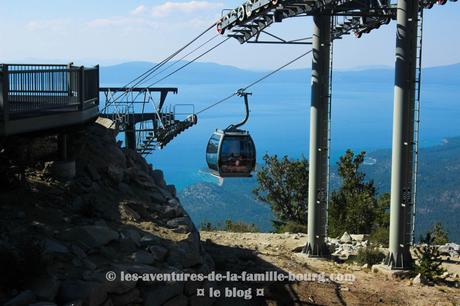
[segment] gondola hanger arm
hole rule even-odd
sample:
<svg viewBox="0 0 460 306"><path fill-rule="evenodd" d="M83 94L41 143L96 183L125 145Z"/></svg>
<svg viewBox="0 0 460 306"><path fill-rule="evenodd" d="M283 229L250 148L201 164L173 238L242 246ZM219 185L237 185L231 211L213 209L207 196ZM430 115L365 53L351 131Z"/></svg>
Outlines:
<svg viewBox="0 0 460 306"><path fill-rule="evenodd" d="M252 93L245 92L245 90L244 89L240 89L236 92L236 96L237 95L244 98L245 108L246 114L244 120L239 123L235 125L231 125L225 129L228 131L235 130L244 125L248 121L249 117L249 113L250 113L249 109L249 105L248 96L252 95Z"/></svg>

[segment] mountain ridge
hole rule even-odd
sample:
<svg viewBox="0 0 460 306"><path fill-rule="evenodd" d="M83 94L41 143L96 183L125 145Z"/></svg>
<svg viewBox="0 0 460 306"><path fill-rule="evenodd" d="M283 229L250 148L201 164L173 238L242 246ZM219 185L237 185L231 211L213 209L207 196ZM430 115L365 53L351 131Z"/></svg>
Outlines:
<svg viewBox="0 0 460 306"><path fill-rule="evenodd" d="M208 83L213 84L225 82L226 83L250 82L267 74L273 70L267 70L259 71L247 69L243 69L233 66L204 62L195 62L170 78L163 84L204 84ZM128 81L136 78L155 66L155 63L136 61L107 66L100 66L101 79L103 83L110 84L121 84L125 85ZM356 70L352 69L338 69L334 71L334 78L340 79L347 78L351 78L350 81L361 81L366 80L366 82L382 81L394 78L394 69L390 68L377 68L369 67L369 69L360 69ZM449 65L423 68L423 81L429 83L457 84L460 83L460 63ZM269 82L285 82L306 83L310 78L311 68L299 69L284 69L266 80ZM148 86L178 68L187 63L186 61L173 61L160 68L159 70L154 72L153 75L159 74L164 69L171 66L170 68L150 82L146 82Z"/></svg>

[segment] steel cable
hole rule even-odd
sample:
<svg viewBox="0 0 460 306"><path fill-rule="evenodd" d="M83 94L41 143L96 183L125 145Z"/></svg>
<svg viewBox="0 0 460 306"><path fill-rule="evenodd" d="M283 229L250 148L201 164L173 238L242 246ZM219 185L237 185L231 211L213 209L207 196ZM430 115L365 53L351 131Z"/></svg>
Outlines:
<svg viewBox="0 0 460 306"><path fill-rule="evenodd" d="M309 50L292 60L271 72L251 83L245 87L239 90L245 91L250 88L263 81L273 75L277 73L288 66L301 59L312 52L312 50ZM226 101L230 99L238 94L238 92L236 92L231 95L212 104L199 111L196 113L197 115L202 113Z"/></svg>

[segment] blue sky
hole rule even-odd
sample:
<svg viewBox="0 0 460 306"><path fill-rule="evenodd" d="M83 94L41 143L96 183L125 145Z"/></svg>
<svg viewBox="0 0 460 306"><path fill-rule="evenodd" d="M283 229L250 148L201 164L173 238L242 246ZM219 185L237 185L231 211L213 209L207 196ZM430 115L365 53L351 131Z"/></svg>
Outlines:
<svg viewBox="0 0 460 306"><path fill-rule="evenodd" d="M158 61L167 56L216 20L223 8L235 8L242 0L193 1L189 0L125 0L121 1L107 0L81 0L77 1L65 0L0 0L0 62L69 62L106 65L130 61ZM450 2L443 6L436 5L433 9L426 12L425 25L424 66L432 66L460 63L460 36L453 34L460 26L460 2ZM373 66L394 66L395 22L359 39L351 36L337 42L335 48L335 67L344 69ZM245 68L258 69L268 69L278 66L306 50L309 46L287 46L241 45L232 39L203 60ZM275 33L294 38L309 36L311 32L311 18L294 18L273 26L271 30ZM296 68L310 66L310 59L306 58L292 67Z"/></svg>

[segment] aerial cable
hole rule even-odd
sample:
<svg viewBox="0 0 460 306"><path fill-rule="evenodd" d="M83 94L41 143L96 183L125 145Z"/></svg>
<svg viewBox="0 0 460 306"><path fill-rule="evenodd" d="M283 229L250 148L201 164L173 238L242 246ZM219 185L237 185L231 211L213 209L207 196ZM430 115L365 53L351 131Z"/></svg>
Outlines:
<svg viewBox="0 0 460 306"><path fill-rule="evenodd" d="M162 81L168 78L193 63L197 60L201 58L212 51L226 42L231 38L229 37L215 45L206 51L196 57L190 61L186 63L177 69L165 76L164 77L148 86L148 88L150 88Z"/></svg>
<svg viewBox="0 0 460 306"><path fill-rule="evenodd" d="M250 84L241 90L245 91L250 88L263 81L273 75L277 73L288 66L301 59L312 52L312 50L310 50L303 54L302 54L299 56L280 67L268 74Z"/></svg>
<svg viewBox="0 0 460 306"><path fill-rule="evenodd" d="M216 35L212 37L194 49L190 52L185 55L176 61L172 62L171 64L166 67L148 78L145 82L146 83L153 80L156 77L160 75L164 72L170 69L175 66L182 61L212 41L218 37L222 35L218 34L216 34Z"/></svg>
<svg viewBox="0 0 460 306"><path fill-rule="evenodd" d="M220 104L227 101L228 100L237 95L237 93L235 92L229 96L218 101L203 109L196 113L196 115L200 114Z"/></svg>
<svg viewBox="0 0 460 306"><path fill-rule="evenodd" d="M186 63L174 71L170 73L164 77L148 86L146 88L150 88L162 81L168 78L174 74L188 66L200 58L209 53L230 39L231 38L227 38L209 49L201 54L190 61ZM210 39L206 42L187 55L189 55L193 53L200 48L220 35L216 35L216 36ZM166 70L172 66L178 62L176 62L171 65L165 69L162 71ZM137 98L141 93L139 92L136 97L135 99L138 99ZM183 57L184 58L187 56ZM162 72L158 73L159 74Z"/></svg>
<svg viewBox="0 0 460 306"><path fill-rule="evenodd" d="M182 52L184 50L195 42L203 36L208 32L214 28L216 24L213 24L208 28L201 33L185 45L169 56L156 65L145 72L127 84L124 88L126 88L137 81L138 81L136 84L131 86L131 87L135 87L144 81L149 76L160 68L165 64ZM140 81L137 80L141 79Z"/></svg>
<svg viewBox="0 0 460 306"><path fill-rule="evenodd" d="M186 58L200 49L218 37L222 35L218 34L217 34L216 35L212 37L191 51L176 61L171 63L166 67L160 71L151 76L146 80L141 83L146 83L152 80L157 76L168 70L176 65ZM135 98L133 99L137 99L142 93L143 92L138 92ZM149 86L148 88L152 87L153 86Z"/></svg>
<svg viewBox="0 0 460 306"><path fill-rule="evenodd" d="M209 27L185 45L169 56L139 76L121 88L127 90L119 96L109 103L112 104L123 98L129 92L129 88L135 87L139 85L153 73L159 69L168 62L179 54L185 49L191 45L215 27L217 23L215 23ZM105 105L104 109L101 111L105 111L109 105Z"/></svg>
<svg viewBox="0 0 460 306"><path fill-rule="evenodd" d="M239 90L231 95L212 104L197 112L196 115L200 114L226 101L237 95L239 92L243 92L268 78L273 75L277 73L288 66L301 59L312 52L312 50L309 50L280 67L273 71L260 78L243 88Z"/></svg>

